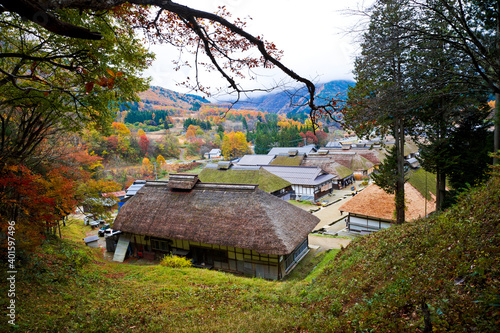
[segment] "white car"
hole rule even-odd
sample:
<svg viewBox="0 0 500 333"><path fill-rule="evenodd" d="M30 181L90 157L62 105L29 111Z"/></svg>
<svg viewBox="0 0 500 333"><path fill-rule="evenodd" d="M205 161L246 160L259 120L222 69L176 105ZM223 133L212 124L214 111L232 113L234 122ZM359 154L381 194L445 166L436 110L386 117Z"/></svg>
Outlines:
<svg viewBox="0 0 500 333"><path fill-rule="evenodd" d="M104 236L105 238L108 237L118 234L122 233L120 232L122 231L116 230L110 228L105 230L104 231Z"/></svg>

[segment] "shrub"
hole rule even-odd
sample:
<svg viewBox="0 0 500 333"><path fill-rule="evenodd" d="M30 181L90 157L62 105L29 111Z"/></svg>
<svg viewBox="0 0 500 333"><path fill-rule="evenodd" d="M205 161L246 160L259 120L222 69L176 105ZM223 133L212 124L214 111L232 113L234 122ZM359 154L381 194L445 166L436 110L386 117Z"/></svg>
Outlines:
<svg viewBox="0 0 500 333"><path fill-rule="evenodd" d="M185 257L181 257L176 255L169 254L171 255L167 255L161 260L160 265L173 268L181 268L190 267L193 265L192 264L191 260Z"/></svg>

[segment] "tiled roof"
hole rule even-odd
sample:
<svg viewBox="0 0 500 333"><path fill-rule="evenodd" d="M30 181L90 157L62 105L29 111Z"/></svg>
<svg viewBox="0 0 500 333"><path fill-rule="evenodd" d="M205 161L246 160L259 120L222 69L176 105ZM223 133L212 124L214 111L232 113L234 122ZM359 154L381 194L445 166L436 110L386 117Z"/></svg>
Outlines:
<svg viewBox="0 0 500 333"><path fill-rule="evenodd" d="M239 161L237 164L240 165L269 165L274 158L274 155L244 155Z"/></svg>
<svg viewBox="0 0 500 333"><path fill-rule="evenodd" d="M318 185L336 178L335 176L324 172L321 168L317 167L286 166L263 166L264 169L272 173L277 176L286 180L294 185Z"/></svg>
<svg viewBox="0 0 500 333"><path fill-rule="evenodd" d="M297 151L297 155L306 155L316 150L314 145L307 145L309 146L299 147L276 147L272 148L268 155L289 155L290 150L291 151Z"/></svg>

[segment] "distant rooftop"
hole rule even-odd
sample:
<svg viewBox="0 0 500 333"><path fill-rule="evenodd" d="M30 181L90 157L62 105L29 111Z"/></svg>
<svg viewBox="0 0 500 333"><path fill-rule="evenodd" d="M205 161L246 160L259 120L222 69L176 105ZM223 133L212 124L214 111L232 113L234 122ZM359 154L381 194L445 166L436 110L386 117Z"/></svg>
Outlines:
<svg viewBox="0 0 500 333"><path fill-rule="evenodd" d="M242 166L246 165L248 166L269 165L275 157L272 155L245 155L239 160L240 161L236 164Z"/></svg>
<svg viewBox="0 0 500 333"><path fill-rule="evenodd" d="M292 184L297 185L318 185L336 178L336 176L327 173L318 167L285 166L277 166L272 165L268 166L263 166L264 169L281 178L286 180Z"/></svg>
<svg viewBox="0 0 500 333"><path fill-rule="evenodd" d="M300 147L276 147L272 148L268 155L285 156L307 155L311 153L312 152L316 152L316 149L314 145L306 145L308 146Z"/></svg>

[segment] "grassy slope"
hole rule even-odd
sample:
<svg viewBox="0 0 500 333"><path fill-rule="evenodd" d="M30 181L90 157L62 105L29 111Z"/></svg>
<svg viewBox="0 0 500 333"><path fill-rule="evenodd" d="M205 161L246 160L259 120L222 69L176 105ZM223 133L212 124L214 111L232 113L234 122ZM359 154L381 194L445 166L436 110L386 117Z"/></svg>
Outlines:
<svg viewBox="0 0 500 333"><path fill-rule="evenodd" d="M429 308L433 328L438 331L454 332L463 331L494 332L500 327L499 256L500 232L500 180L498 176L483 188L474 190L466 196L452 209L441 215L391 228L359 239L345 249L322 275L315 286L310 288L308 298L312 305L304 325L308 327L315 327L316 321L309 320L318 316L327 318L328 328L335 331L367 330L400 332L424 329L422 308Z"/></svg>
<svg viewBox="0 0 500 333"><path fill-rule="evenodd" d="M283 283L237 277L229 274L197 269L174 269L158 266L141 266L103 262L100 251L81 246L81 227L75 224L64 229L70 239L46 245L31 257L30 265L19 270L17 282L17 320L19 331L112 332L148 331L167 332L264 332L305 331L315 332L334 331L418 332L424 328L422 306L428 308L435 331L496 331L500 324L499 303L499 262L500 180L498 176L484 188L474 191L453 209L439 216L406 224L359 238L333 259L333 252L322 255L324 259L306 279L292 277ZM0 300L2 308L7 304L3 296ZM7 294L3 283L1 293Z"/></svg>
<svg viewBox="0 0 500 333"><path fill-rule="evenodd" d="M435 196L436 194L436 175L425 171L423 168L419 168L419 169L415 171L411 171L408 178L408 182L414 187L423 195L427 195L427 200L431 200L430 192Z"/></svg>

